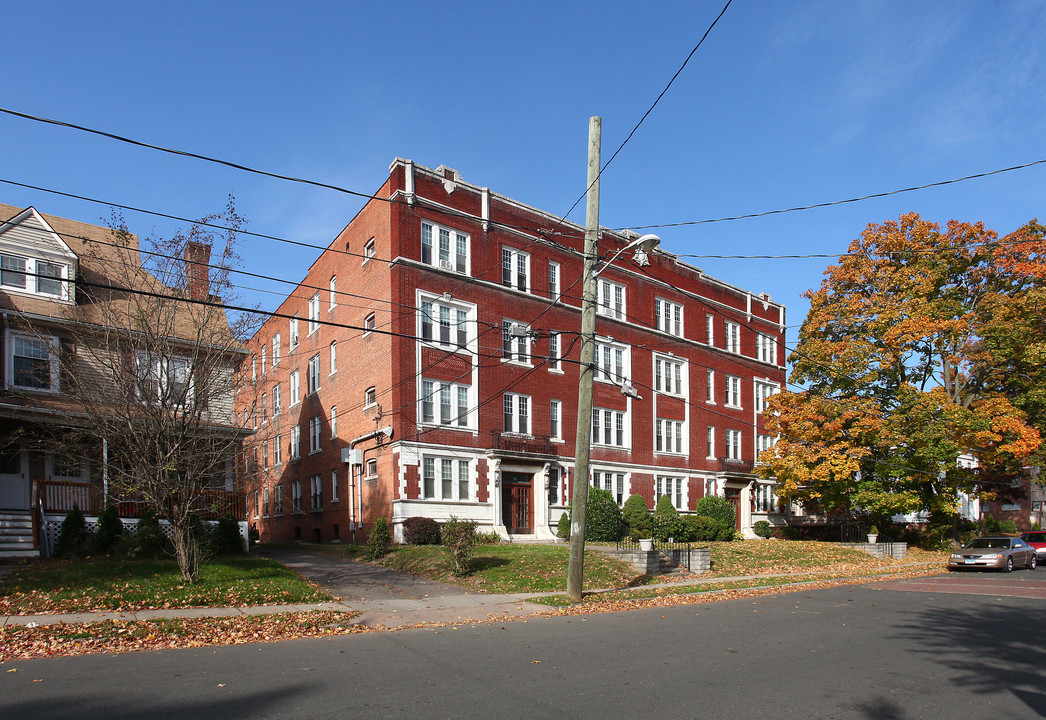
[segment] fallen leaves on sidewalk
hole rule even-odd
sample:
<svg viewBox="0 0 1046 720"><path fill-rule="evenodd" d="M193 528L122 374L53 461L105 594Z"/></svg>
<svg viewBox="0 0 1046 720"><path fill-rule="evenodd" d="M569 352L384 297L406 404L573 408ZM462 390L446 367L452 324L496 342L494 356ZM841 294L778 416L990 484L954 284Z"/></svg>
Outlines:
<svg viewBox="0 0 1046 720"><path fill-rule="evenodd" d="M186 618L133 621L108 620L79 624L60 624L31 627L11 625L0 629L0 661L70 655L255 643L348 634L368 630L353 623L356 613L332 611L304 611L265 615L204 618Z"/></svg>

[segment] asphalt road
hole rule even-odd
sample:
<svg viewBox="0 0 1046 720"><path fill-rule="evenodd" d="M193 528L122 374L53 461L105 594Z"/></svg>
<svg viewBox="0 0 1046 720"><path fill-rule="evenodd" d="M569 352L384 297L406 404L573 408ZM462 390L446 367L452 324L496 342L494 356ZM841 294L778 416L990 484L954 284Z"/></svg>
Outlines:
<svg viewBox="0 0 1046 720"><path fill-rule="evenodd" d="M944 576L939 589L889 584L837 588L723 602L611 614L535 619L526 622L411 630L269 644L10 662L0 669L0 718L195 718L619 718L1032 718L1046 716L1046 571L984 576ZM946 586L954 578L982 586L986 594L962 592ZM1039 587L1040 597L1017 596L1018 585Z"/></svg>

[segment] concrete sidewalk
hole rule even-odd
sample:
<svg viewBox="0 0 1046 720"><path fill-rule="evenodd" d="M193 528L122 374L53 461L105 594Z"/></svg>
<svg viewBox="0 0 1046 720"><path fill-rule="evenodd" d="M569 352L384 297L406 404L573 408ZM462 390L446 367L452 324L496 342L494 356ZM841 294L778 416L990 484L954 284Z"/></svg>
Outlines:
<svg viewBox="0 0 1046 720"><path fill-rule="evenodd" d="M464 593L461 588L440 583L433 584L455 589L457 594L439 594L420 597L405 597L394 591L386 591L390 596L370 599L342 600L312 604L211 608L192 608L130 612L112 612L35 615L16 615L0 617L0 626L48 625L61 623L74 624L107 620L137 621L150 619L224 617L319 610L328 610L360 613L355 622L361 626L393 628L426 623L461 623L485 621L497 616L512 617L529 616L547 612L550 606L528 602L532 599L563 593L549 592L505 594ZM779 573L742 576L718 577L694 576L670 582L646 585L630 589L657 589L702 584L718 584L739 581L790 577L796 573ZM895 568L896 573L940 563L905 563ZM621 588L587 591L586 594L617 592ZM869 583L879 581L876 576L853 576L867 579ZM807 571L804 576L820 574Z"/></svg>

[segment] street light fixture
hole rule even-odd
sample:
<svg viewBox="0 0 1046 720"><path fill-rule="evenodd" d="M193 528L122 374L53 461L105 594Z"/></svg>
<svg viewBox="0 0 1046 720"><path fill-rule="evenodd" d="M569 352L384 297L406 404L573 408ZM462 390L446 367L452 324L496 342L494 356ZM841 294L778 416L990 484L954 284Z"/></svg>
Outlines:
<svg viewBox="0 0 1046 720"><path fill-rule="evenodd" d="M591 117L589 129L588 184L583 276L580 371L577 416L574 472L571 501L570 546L567 577L567 594L571 601L580 602L583 592L583 570L586 524L586 511L590 474L589 465L592 421L593 379L595 362L596 276L628 249L636 249L635 261L643 266L649 263L647 255L661 241L655 234L644 235L629 243L619 250L600 268L596 267L598 259L600 149L601 117ZM638 395L629 383L632 393Z"/></svg>

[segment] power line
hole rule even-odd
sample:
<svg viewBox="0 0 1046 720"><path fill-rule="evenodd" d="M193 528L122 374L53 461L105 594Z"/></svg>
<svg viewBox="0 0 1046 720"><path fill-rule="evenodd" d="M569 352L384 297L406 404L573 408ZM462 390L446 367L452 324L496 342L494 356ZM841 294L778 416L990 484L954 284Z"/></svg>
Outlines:
<svg viewBox="0 0 1046 720"><path fill-rule="evenodd" d="M979 173L943 181L934 182L856 197L787 208L711 219L660 224L628 226L634 230L679 227L741 220L827 207L869 200L972 180L1031 167L1046 163L1046 158L1019 165Z"/></svg>

